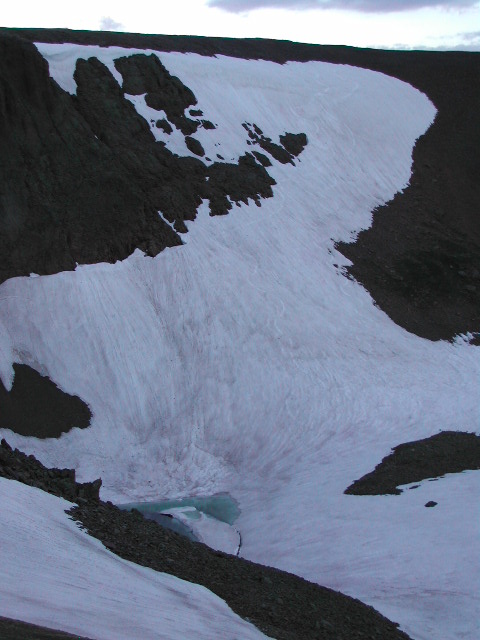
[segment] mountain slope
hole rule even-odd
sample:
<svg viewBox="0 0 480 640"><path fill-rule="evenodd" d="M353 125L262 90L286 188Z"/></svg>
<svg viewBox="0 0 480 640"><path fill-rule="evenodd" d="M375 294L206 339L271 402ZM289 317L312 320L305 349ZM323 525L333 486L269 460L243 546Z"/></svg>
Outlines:
<svg viewBox="0 0 480 640"><path fill-rule="evenodd" d="M270 61L145 51L151 40L130 40L135 49L37 44L49 64L49 90L81 124L85 145L112 159L113 181L149 200L136 206L119 190L111 205L109 179L96 185L108 212L105 230L92 229L97 244L116 249L125 210L128 241L115 253L83 261L126 259L113 263L88 264L45 277L8 278L1 286L1 376L7 391L12 383L12 362L29 365L87 404L93 415L89 429L73 429L58 439L40 440L3 431L8 440L52 465L76 467L81 479L103 476L103 495L118 502L228 492L239 502L243 557L286 570L360 598L396 620L414 638L474 636L478 603L473 594L477 568L472 560L476 524L470 503L478 488L478 471L449 477L398 496L349 496L342 493L353 481L368 472L399 442L429 437L440 431L478 429L478 350L468 339L433 343L404 330L378 308L359 283L344 277L351 265L340 252L356 231L369 226L372 212L408 186L413 145L433 122L436 110L428 98L408 84L373 71L313 61L280 65ZM190 101L183 116L157 100L151 74L165 79ZM165 199L163 169L184 180L183 166L194 175L172 210ZM173 248L148 247L150 217L156 209L154 227L171 234ZM138 85L128 76L131 56L142 67L155 66ZM286 134L305 135L306 146L296 156L289 152ZM211 217L217 202L241 204L224 217ZM83 208L89 182L78 180L76 206ZM405 327L409 297L397 321ZM277 44L277 51L288 58L290 47ZM147 237L130 235L138 223ZM444 336L446 324L438 323L436 338ZM429 499L438 502L436 509L423 509ZM462 277L475 278L470 265ZM408 234L408 224L402 219L401 232Z"/></svg>
<svg viewBox="0 0 480 640"><path fill-rule="evenodd" d="M3 563L2 609L10 615L50 626L55 625L69 632L98 637L157 638L160 628L164 638L184 638L193 634L200 638L224 637L265 638L257 629L234 614L222 600L203 587L118 559L96 540L80 530L63 512L70 504L39 490L1 478L0 483L2 506L2 551L9 560ZM21 548L28 548L30 553L22 555ZM56 543L52 550L52 539Z"/></svg>
<svg viewBox="0 0 480 640"><path fill-rule="evenodd" d="M126 512L98 499L98 483L79 485L70 471L45 469L38 461L10 449L3 440L0 449L0 475L4 475L0 487L4 509L1 537L5 542L4 580L1 585L3 609L22 618L59 626L98 638L123 637L156 638L160 627L164 638L184 638L189 627L208 637L228 638L260 635L249 625L244 625L237 616L244 618L268 636L285 640L341 637L359 640L366 634L379 639L404 640L407 636L373 609L351 598L286 573L221 553L188 539L143 518L139 512ZM80 525L82 532L77 531L62 510L70 506L65 499L79 502L66 513ZM24 637L25 629L10 622L18 634L15 638ZM156 571L134 571L134 563ZM214 624L208 624L208 618L216 609L218 613ZM209 592L226 601L230 611ZM135 606L127 606L133 590ZM56 496L42 496L39 488ZM0 636L7 626L0 620ZM24 506L31 507L25 517ZM14 479L30 485L26 488ZM98 539L90 539L85 530ZM24 606L27 594L29 606Z"/></svg>
<svg viewBox="0 0 480 640"><path fill-rule="evenodd" d="M385 51L336 46L322 46L254 39L234 39L82 32L63 30L20 29L2 31L17 34L31 41L62 42L197 53L204 56L223 55L242 58L270 60L282 64L288 61L324 61L376 70L407 82L428 95L440 112L435 122L416 147L414 157L414 176L411 186L374 216L374 225L352 246L342 246L342 251L355 262L353 273L369 290L377 303L400 325L417 334L430 339L445 339L466 331L477 332L480 321L478 299L478 253L480 228L478 209L480 183L477 148L480 143L480 128L476 114L480 106L479 54L465 52Z"/></svg>

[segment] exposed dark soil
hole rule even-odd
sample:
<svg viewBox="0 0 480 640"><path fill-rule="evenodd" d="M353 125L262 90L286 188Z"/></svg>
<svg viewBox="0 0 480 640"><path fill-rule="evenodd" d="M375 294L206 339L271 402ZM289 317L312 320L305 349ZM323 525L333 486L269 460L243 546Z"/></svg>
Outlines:
<svg viewBox="0 0 480 640"><path fill-rule="evenodd" d="M361 640L368 638L383 640L407 640L408 636L372 608L350 597L306 581L294 575L247 561L234 556L212 550L203 544L191 541L143 517L138 511L123 511L111 504L98 500L99 482L76 484L74 472L70 470L47 469L33 457L11 449L3 439L0 448L0 476L21 481L78 503L69 514L114 553L128 560L205 586L227 602L233 611L254 624L268 636L282 640ZM30 628L14 627L17 640L30 638Z"/></svg>
<svg viewBox="0 0 480 640"><path fill-rule="evenodd" d="M12 389L8 393L0 379L0 428L8 429L25 436L34 436L38 438L46 438L57 437L74 427L85 428L89 426L91 418L91 413L88 407L79 397L68 394L61 390L47 377L41 375L29 366L15 363L13 366L15 374Z"/></svg>
<svg viewBox="0 0 480 640"><path fill-rule="evenodd" d="M480 332L480 157L477 151L480 145L480 54L463 52L386 51L336 46L323 46L257 39L232 39L128 34L105 32L82 32L63 30L24 29L20 30L3 30L34 41L114 45L172 51L191 52L210 56L218 54L251 59L264 59L276 62L320 60L328 62L353 65L382 72L408 82L426 94L439 110L434 124L418 142L413 155L414 162L411 186L375 212L372 227L361 233L354 244L339 244L338 248L354 263L349 273L367 288L375 301L397 324L418 335L432 340L451 339L454 335ZM472 343L479 344L478 336Z"/></svg>
<svg viewBox="0 0 480 640"><path fill-rule="evenodd" d="M380 464L376 466L374 471L357 480L345 490L344 494L361 495L373 495L394 494L398 495L403 492L397 486L432 478L437 478L448 473L456 473L468 470L480 470L480 436L472 433L445 431L425 439L401 444L393 448L393 452L382 460Z"/></svg>

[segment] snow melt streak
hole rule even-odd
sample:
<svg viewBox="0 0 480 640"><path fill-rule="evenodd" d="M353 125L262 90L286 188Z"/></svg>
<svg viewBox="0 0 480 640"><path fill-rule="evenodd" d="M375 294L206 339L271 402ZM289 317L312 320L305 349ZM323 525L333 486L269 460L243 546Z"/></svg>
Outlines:
<svg viewBox="0 0 480 640"><path fill-rule="evenodd" d="M332 245L371 223L371 210L409 182L412 146L435 117L432 103L410 86L375 72L321 63L273 63L161 53L162 63L194 91L205 117L218 125L216 130L196 133L208 155L218 153L230 160L249 150L242 122L256 123L273 141L281 131L306 132L309 143L294 167L275 165L268 170L277 181L273 199L262 202L262 208L242 206L225 217L210 219L204 202L181 248L168 249L152 260L137 252L123 263L78 267L75 273L9 280L0 289L0 319L9 337L0 352L45 371L68 392L78 394L95 413L91 429L73 431L54 442L40 442L5 433L15 445L38 454L45 463L76 466L81 479L103 476L104 497L120 501L228 492L238 500L242 513L236 524L242 533L243 556L289 570L362 599L395 619L415 638L474 638L479 602L475 595L478 567L464 556L478 557L470 506L479 489L478 473L466 474L421 487L426 500L439 498L436 509L424 509L418 489L393 498L343 496L344 488L374 467L393 445L448 429L477 430L478 350L466 344L431 343L405 332L374 306L364 289L340 274L347 262ZM111 68L113 58L137 51L41 44L53 76L72 94L76 89L71 78L76 58L97 55ZM424 553L437 545L440 519L446 553ZM9 383L10 362L1 362L0 374ZM177 136L170 144L179 153Z"/></svg>

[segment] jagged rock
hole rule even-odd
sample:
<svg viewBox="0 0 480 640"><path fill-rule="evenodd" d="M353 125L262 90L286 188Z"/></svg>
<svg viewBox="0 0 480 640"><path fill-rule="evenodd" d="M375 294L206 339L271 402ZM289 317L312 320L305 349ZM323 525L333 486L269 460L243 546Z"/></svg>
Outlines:
<svg viewBox="0 0 480 640"><path fill-rule="evenodd" d="M286 132L284 135L280 135L280 143L283 145L287 152L294 156L298 156L304 149L307 144L307 137L305 133L301 133L295 134Z"/></svg>
<svg viewBox="0 0 480 640"><path fill-rule="evenodd" d="M183 244L178 234L187 232L186 220L194 220L201 201L210 198L211 215L226 214L231 207L230 201L245 202L273 196L271 185L275 183L263 167L242 157L238 163L216 163L209 168L198 158L177 156L154 138L151 127L125 96L145 93L148 106L167 113L168 120L183 132L193 152L204 155L200 143L188 138L201 124L185 116L184 110L197 102L193 92L165 69L157 56L140 54L115 60L115 65L124 80L121 88L107 67L96 58L78 59L74 74L77 90L74 96L65 92L49 76L47 63L32 43L2 31L0 35L0 145L10 150L0 158L0 182L4 187L0 202L0 283L10 277L34 273L42 275L72 269L81 264L122 260L137 248L152 257L165 248ZM275 155L283 161L292 156L277 144L282 151ZM202 128L211 129L213 124L203 119ZM168 121L159 117L160 124L168 131Z"/></svg>
<svg viewBox="0 0 480 640"><path fill-rule="evenodd" d="M283 164L289 163L293 164L293 155L286 150L283 146L275 143L269 138L263 135L263 133L259 127L255 124L243 123L243 126L247 132L250 139L253 143L258 144L263 150L267 152L276 160Z"/></svg>
<svg viewBox="0 0 480 640"><path fill-rule="evenodd" d="M252 151L252 153L255 157L260 163L263 167L267 167L272 166L272 164L269 158L265 155L257 151Z"/></svg>
<svg viewBox="0 0 480 640"><path fill-rule="evenodd" d="M198 156L203 157L205 154L203 147L200 142L196 139L190 136L186 136L185 138L185 142L188 149L193 153Z"/></svg>
<svg viewBox="0 0 480 640"><path fill-rule="evenodd" d="M173 132L173 129L169 122L164 118L162 119L158 119L156 122L156 127L163 130L164 132L165 133L169 135Z"/></svg>
<svg viewBox="0 0 480 640"><path fill-rule="evenodd" d="M145 94L146 104L157 111L164 110L168 119L172 123L186 135L194 133L198 127L198 122L191 120L183 114L189 106L197 104L197 99L191 90L182 83L180 79L170 74L156 55L135 54L135 55L115 59L115 67L121 74L123 78L123 90L126 94L135 95Z"/></svg>

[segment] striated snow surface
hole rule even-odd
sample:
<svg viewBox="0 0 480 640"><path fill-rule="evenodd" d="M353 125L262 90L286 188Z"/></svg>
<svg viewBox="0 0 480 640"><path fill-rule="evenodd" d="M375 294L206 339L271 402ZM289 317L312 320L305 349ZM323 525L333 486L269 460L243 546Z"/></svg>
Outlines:
<svg viewBox="0 0 480 640"><path fill-rule="evenodd" d="M273 162L274 198L262 202L262 207L240 206L223 218L210 218L206 201L183 237L185 244L148 259L138 251L123 262L85 266L52 276L10 279L0 287L0 376L10 386L13 361L27 363L88 403L93 413L92 427L74 430L57 440L40 441L1 431L11 444L37 455L46 464L77 467L79 480L103 477L102 498L121 502L230 492L242 511L235 525L242 535L241 556L287 570L359 598L395 620L416 640L476 640L480 616L479 577L478 471L451 476L394 497L343 496L345 487L371 469L398 443L429 436L445 429L472 431L479 429L479 349L462 341L433 343L405 332L375 307L367 291L341 274L348 261L334 250L334 240L346 240L371 223L371 211L409 183L413 144L432 122L436 111L427 98L409 85L375 72L319 62L285 64L160 52L162 64L194 91L205 117L219 126L195 134L210 157L219 152L229 162L248 150L243 122L255 123L275 142L283 132L307 133L308 145L293 166ZM96 55L112 69L112 59L136 50L37 44L49 62L51 75L72 94L75 59ZM188 154L179 136L163 138L174 153ZM142 99L136 99L137 111L149 118L163 116L145 112ZM431 510L422 506L432 498L439 504Z"/></svg>
<svg viewBox="0 0 480 640"><path fill-rule="evenodd" d="M3 508L0 523L2 578L0 585L0 616L6 616L101 640L156 640L160 637L170 640L184 640L192 637L207 640L265 639L267 636L232 612L225 602L204 587L138 565L120 558L109 551L97 540L81 530L64 512L73 504L42 491L11 480L0 478L0 502Z"/></svg>

